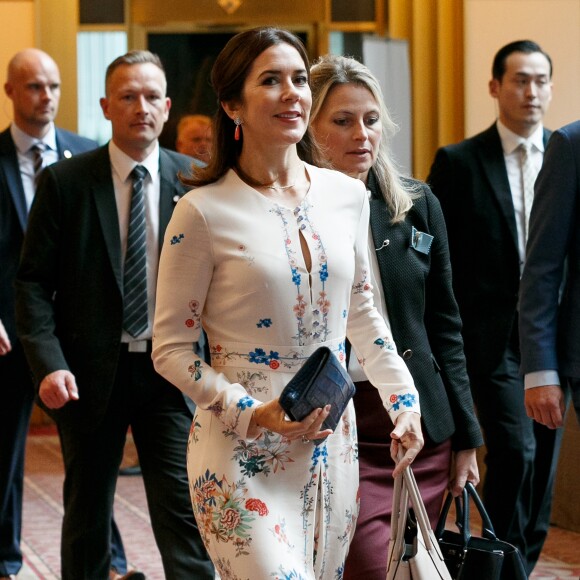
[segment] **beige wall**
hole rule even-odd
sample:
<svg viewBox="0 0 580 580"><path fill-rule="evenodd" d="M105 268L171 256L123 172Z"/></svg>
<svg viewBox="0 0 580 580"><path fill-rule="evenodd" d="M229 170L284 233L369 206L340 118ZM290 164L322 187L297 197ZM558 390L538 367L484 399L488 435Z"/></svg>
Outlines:
<svg viewBox="0 0 580 580"><path fill-rule="evenodd" d="M0 75L2 87L5 81L7 65L13 54L17 51L34 45L35 41L34 20L34 0L8 1L0 0L0 22L2 22L2 41L0 45ZM7 126L12 119L12 109L11 102L6 96L2 88L0 99L0 130Z"/></svg>
<svg viewBox="0 0 580 580"><path fill-rule="evenodd" d="M465 38L465 135L470 136L489 126L496 116L495 101L489 95L487 86L491 76L491 64L496 50L511 41L526 38L536 41L551 55L554 66L554 90L552 103L545 120L546 127L557 128L580 117L580 8L580 0L464 0Z"/></svg>

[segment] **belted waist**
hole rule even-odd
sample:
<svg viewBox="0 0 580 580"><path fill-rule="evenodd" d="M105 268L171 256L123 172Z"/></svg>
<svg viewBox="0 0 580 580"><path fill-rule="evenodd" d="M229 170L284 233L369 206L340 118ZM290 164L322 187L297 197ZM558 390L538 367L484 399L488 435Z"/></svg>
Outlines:
<svg viewBox="0 0 580 580"><path fill-rule="evenodd" d="M316 349L322 346L328 347L344 365L346 359L344 338L329 341L299 346L293 345L261 345L253 343L210 342L211 364L213 368L228 366L251 369L259 369L277 372L295 372Z"/></svg>

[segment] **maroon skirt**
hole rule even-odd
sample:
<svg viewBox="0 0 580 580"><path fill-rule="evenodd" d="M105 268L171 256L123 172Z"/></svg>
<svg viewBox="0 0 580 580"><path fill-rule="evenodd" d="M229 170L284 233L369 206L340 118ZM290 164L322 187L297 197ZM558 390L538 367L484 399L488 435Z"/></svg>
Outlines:
<svg viewBox="0 0 580 580"><path fill-rule="evenodd" d="M356 412L359 448L360 482L360 510L354 537L351 544L345 567L344 580L385 580L386 572L392 507L394 463L390 456L390 433L394 427L383 405L377 390L368 382L356 382L357 391L354 400ZM432 526L435 527L449 480L451 461L451 440L435 444L425 435L425 445L412 465Z"/></svg>

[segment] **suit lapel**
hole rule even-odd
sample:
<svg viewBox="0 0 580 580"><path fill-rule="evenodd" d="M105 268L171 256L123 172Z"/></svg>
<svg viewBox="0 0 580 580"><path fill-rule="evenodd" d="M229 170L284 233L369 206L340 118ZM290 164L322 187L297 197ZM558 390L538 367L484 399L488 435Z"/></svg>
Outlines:
<svg viewBox="0 0 580 580"><path fill-rule="evenodd" d="M0 134L0 164L6 177L7 187L9 194L11 196L23 233L26 229L27 219L27 212L25 196L21 178L16 149L11 137L9 129L7 129Z"/></svg>
<svg viewBox="0 0 580 580"><path fill-rule="evenodd" d="M118 285L121 292L123 286L121 256L121 245L119 229L119 221L111 170L110 158L108 152L108 145L96 150L95 161L92 171L93 175L91 190L96 206L99 219L111 265Z"/></svg>
<svg viewBox="0 0 580 580"><path fill-rule="evenodd" d="M490 190L497 200L499 204L501 212L505 219L513 241L516 247L518 246L518 239L512 195L507 174L501 141L495 124L482 134L480 139L479 156L483 171L490 184Z"/></svg>
<svg viewBox="0 0 580 580"><path fill-rule="evenodd" d="M175 164L167 152L160 148L160 197L159 220L159 251L161 251L166 229L174 209L175 205L184 192L183 188L180 184L177 175L180 168Z"/></svg>

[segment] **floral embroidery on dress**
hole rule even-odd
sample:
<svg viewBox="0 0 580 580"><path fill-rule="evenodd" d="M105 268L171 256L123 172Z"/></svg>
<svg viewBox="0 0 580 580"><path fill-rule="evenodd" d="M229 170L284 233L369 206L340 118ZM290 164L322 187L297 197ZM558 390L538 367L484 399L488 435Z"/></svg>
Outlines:
<svg viewBox="0 0 580 580"><path fill-rule="evenodd" d="M274 536L279 543L285 545L288 549L288 551L292 550L295 547L290 542L286 533L287 527L285 518L281 518L277 524L273 528L269 528L270 531Z"/></svg>
<svg viewBox="0 0 580 580"><path fill-rule="evenodd" d="M198 300L192 299L194 300L190 300L188 305L192 315L191 317L185 320L185 325L189 328L191 328L195 330L201 328L201 314L199 311L200 306Z"/></svg>
<svg viewBox="0 0 580 580"><path fill-rule="evenodd" d="M345 529L342 535L339 536L338 539L343 546L347 546L350 541L358 515L354 513L349 509L347 509L344 517L345 521Z"/></svg>
<svg viewBox="0 0 580 580"><path fill-rule="evenodd" d="M256 324L257 328L270 328L272 325L272 320L269 318L265 318L267 319L260 319L258 323Z"/></svg>
<svg viewBox="0 0 580 580"><path fill-rule="evenodd" d="M199 433L201 429L201 425L198 421L197 414L193 418L189 434L188 445L199 442Z"/></svg>
<svg viewBox="0 0 580 580"><path fill-rule="evenodd" d="M249 267L253 266L255 259L254 257L249 254L247 247L243 244L238 244L238 249L241 253L244 258L248 263Z"/></svg>
<svg viewBox="0 0 580 580"><path fill-rule="evenodd" d="M249 549L252 539L250 534L251 524L256 518L265 516L269 512L267 505L260 500L252 498L245 498L248 492L243 480L235 483L230 484L225 477L218 481L216 474L206 470L205 474L199 477L192 483L191 488L194 510L202 538L207 543L212 535L219 541L233 544L237 556L250 554Z"/></svg>
<svg viewBox="0 0 580 580"><path fill-rule="evenodd" d="M374 342L374 344L378 346L382 349L385 349L393 351L395 350L392 342L389 337L384 337L382 338L377 338Z"/></svg>
<svg viewBox="0 0 580 580"><path fill-rule="evenodd" d="M274 369L277 369L280 365L279 360L279 353L275 351L270 351L269 356L262 348L256 348L255 351L251 351L249 354L249 362L259 364L265 364L269 366Z"/></svg>
<svg viewBox="0 0 580 580"><path fill-rule="evenodd" d="M298 572L294 569L287 571L281 564L278 571L270 573L274 580L309 580L304 576Z"/></svg>
<svg viewBox="0 0 580 580"><path fill-rule="evenodd" d="M355 435L355 430L345 415L341 419L341 432L345 439L341 453L344 463L351 464L358 461L358 442Z"/></svg>
<svg viewBox="0 0 580 580"><path fill-rule="evenodd" d="M240 465L243 475L251 478L259 473L266 476L272 473L285 470L285 464L294 462L290 455L290 441L286 438L270 431L265 430L259 437L252 441L248 441L244 439L238 440L238 444L234 449L234 454L232 459Z"/></svg>
<svg viewBox="0 0 580 580"><path fill-rule="evenodd" d="M178 234L180 235L175 235L171 237L170 244L172 245L179 244L184 237L185 237L183 233Z"/></svg>
<svg viewBox="0 0 580 580"><path fill-rule="evenodd" d="M188 367L188 370L191 375L194 379L196 381L200 380L202 377L202 364L200 360L196 360L193 364Z"/></svg>
<svg viewBox="0 0 580 580"><path fill-rule="evenodd" d="M270 391L268 377L263 371L238 371L237 376L238 382L243 386L250 395L255 395L259 393L267 393ZM260 383L266 383L261 386Z"/></svg>
<svg viewBox="0 0 580 580"><path fill-rule="evenodd" d="M411 393L407 393L402 395L392 394L389 398L389 402L391 405L391 409L395 411L399 410L401 405L408 408L411 408L415 406L417 401L416 399L416 395Z"/></svg>
<svg viewBox="0 0 580 580"><path fill-rule="evenodd" d="M218 557L217 561L215 562L215 566L219 574L220 580L252 580L249 578L242 578L235 574L232 569L230 560L222 557Z"/></svg>
<svg viewBox="0 0 580 580"><path fill-rule="evenodd" d="M365 270L362 270L362 280L352 285L352 290L354 295L361 294L372 289L372 287L367 278L369 273Z"/></svg>

